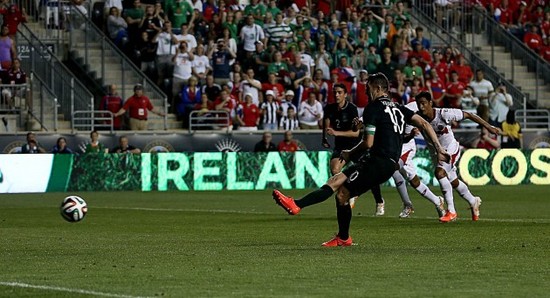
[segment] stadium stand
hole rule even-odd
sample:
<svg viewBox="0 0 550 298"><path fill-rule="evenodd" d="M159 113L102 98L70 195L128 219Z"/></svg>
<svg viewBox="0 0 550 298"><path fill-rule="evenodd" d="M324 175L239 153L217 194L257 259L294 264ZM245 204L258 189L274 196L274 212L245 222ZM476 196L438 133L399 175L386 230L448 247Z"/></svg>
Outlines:
<svg viewBox="0 0 550 298"><path fill-rule="evenodd" d="M539 51L547 46L550 17L547 0L541 8L539 0L518 4L519 19L509 16L505 1L436 1L428 0L406 1L344 1L335 5L330 1L231 1L142 1L122 1L120 18L113 21L112 1L67 3L60 1L54 6L48 6L48 2L35 7L24 1L16 1L16 6L29 13L26 24L22 22L18 35L35 37L45 43L34 45L39 48L54 44L52 54L64 58L77 66L73 71L93 95L93 102L77 111L98 110L100 99L106 94L108 85L115 84L120 87L120 97L127 99L135 83L142 83L155 106L171 111L183 102L183 91L191 74L211 73L220 91L206 93L208 102L203 104L200 97L194 96L195 101L185 103L201 112L192 114L184 123L173 114L163 117L152 116L149 127L153 130L180 129L196 122L208 127L219 127L220 118L206 116L205 109L213 109L222 89L229 91L232 110L222 119L229 117L235 126L244 90L257 94L259 103L263 102L267 91L273 91L279 102L288 91L294 92L293 104L298 108L312 91L323 106L331 101L332 74L351 88L361 72L384 71L392 78L392 97L405 104L417 93L424 90L442 95L441 106L461 106L461 97L477 69L482 69L495 88L502 82L513 99L513 106L516 110L550 108L550 90L547 85L549 65L540 56L523 53L531 49L516 44L525 37L518 35L519 25L536 24L542 33ZM50 86L62 109L73 104L68 98L82 97L74 92L58 93ZM450 84L451 71L456 71L463 86L458 89ZM94 123L105 123L91 116L90 127L77 125L79 130L92 130ZM250 68L262 84L252 84L246 73ZM63 120L71 120L76 111L65 108ZM382 63L386 50L390 53L392 63ZM178 72L178 86L169 72L175 68ZM393 78L396 67L403 72L404 78ZM316 69L322 70L319 80L302 78L315 78ZM275 75L275 83L265 84L270 76ZM186 43L185 52L180 53L180 43ZM500 44L517 45L510 50ZM206 81L202 79L198 82L202 90ZM68 45L68 52L63 52L64 45ZM250 15L252 23L245 23ZM52 15L52 7L58 8Z"/></svg>

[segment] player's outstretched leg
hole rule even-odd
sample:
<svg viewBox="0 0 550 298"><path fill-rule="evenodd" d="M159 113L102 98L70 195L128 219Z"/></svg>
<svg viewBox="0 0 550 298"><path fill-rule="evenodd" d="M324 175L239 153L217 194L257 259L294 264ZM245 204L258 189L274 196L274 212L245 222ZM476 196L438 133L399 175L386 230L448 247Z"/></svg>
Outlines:
<svg viewBox="0 0 550 298"><path fill-rule="evenodd" d="M278 190L273 190L273 198L277 204L281 206L286 211L291 215L295 215L299 213L302 208L324 201L330 197L334 193L333 189L329 186L325 184L320 188L308 194L299 200L294 200L294 199L283 194Z"/></svg>
<svg viewBox="0 0 550 298"><path fill-rule="evenodd" d="M296 205L295 200L291 197L285 195L278 190L273 190L272 195L272 196L276 203L284 209L287 213L291 215L295 215L299 213L301 209L301 208Z"/></svg>

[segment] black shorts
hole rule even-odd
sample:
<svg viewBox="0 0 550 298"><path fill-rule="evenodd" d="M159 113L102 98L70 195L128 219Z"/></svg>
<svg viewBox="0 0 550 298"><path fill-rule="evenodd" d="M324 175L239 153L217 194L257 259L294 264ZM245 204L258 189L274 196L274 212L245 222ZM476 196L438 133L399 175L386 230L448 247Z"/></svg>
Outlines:
<svg viewBox="0 0 550 298"><path fill-rule="evenodd" d="M334 149L331 156L331 160L336 158L340 158L341 152L343 150L338 149Z"/></svg>
<svg viewBox="0 0 550 298"><path fill-rule="evenodd" d="M333 151L331 156L331 160L335 158L340 158L341 152L344 150L350 149L354 147L345 148L347 147L337 146L333 149Z"/></svg>
<svg viewBox="0 0 550 298"><path fill-rule="evenodd" d="M397 163L390 159L376 156L371 156L360 162L355 163L342 171L348 178L344 184L344 185L350 193L350 197L358 196L370 190L373 186L382 184L392 177L393 173L399 168Z"/></svg>

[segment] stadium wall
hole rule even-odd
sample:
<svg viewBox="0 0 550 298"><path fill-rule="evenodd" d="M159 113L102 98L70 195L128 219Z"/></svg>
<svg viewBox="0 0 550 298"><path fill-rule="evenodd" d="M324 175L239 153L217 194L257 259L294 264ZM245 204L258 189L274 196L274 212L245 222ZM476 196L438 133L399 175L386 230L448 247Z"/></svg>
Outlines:
<svg viewBox="0 0 550 298"><path fill-rule="evenodd" d="M253 151L255 144L261 140L261 132L244 132L234 131L228 134L219 132L203 132L192 134L186 134L171 132L124 132L120 131L113 134L101 131L99 141L108 148L112 148L118 145L118 138L123 135L128 136L130 144L138 148L143 152L208 152L231 151ZM60 137L66 137L68 147L80 153L90 139L89 133L65 134L42 132L36 132L37 139L46 150L50 150L56 144L56 140ZM293 132L294 138L303 150L319 151L326 150L321 144L321 130L303 130ZM523 132L524 149L550 148L550 132L546 130L527 130ZM0 138L1 153L17 153L25 142L25 133L21 134L2 134ZM475 129L454 130L455 136L460 143L467 147L479 134L479 130ZM284 131L273 131L273 141L276 145L283 139ZM422 145L423 140L417 140L418 145ZM333 144L332 136L328 141Z"/></svg>
<svg viewBox="0 0 550 298"><path fill-rule="evenodd" d="M221 152L114 154L55 155L51 154L14 155L0 154L0 193L71 191L109 191L124 190L143 191L258 190L274 188L291 189L317 188L324 184L329 176L329 167L330 153L326 151L303 151L294 153L271 152L267 153L235 152ZM465 182L471 185L486 185L490 184L511 185L525 184L550 185L550 149L521 150L509 149L490 151L482 149L472 149L464 151L458 166L459 174ZM420 177L427 184L438 185L433 173L434 168L429 150L419 150L414 160Z"/></svg>

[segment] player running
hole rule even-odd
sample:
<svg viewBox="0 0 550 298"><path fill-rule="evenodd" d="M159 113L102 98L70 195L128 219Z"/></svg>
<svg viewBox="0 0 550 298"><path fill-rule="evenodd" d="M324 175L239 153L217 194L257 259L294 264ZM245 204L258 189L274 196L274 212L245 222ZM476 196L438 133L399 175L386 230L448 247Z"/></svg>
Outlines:
<svg viewBox="0 0 550 298"><path fill-rule="evenodd" d="M421 195L430 201L434 204L439 218L445 215L444 203L443 198L437 196L421 181L416 172L416 167L414 166L413 159L416 153L416 144L414 138L414 136L418 134L419 130L410 125L406 125L404 141L399 162L399 170L395 171L392 177L394 179L396 186L404 205L403 209L399 215L400 218L408 218L414 211L413 206L408 194L405 178L413 188ZM419 111L415 100L404 106L415 112Z"/></svg>
<svg viewBox="0 0 550 298"><path fill-rule="evenodd" d="M453 187L470 205L471 209L472 221L478 221L480 213L479 208L481 203L481 199L471 193L465 183L458 179L456 165L460 156L460 147L454 136L451 126L451 122L469 119L479 124L484 127L490 132L494 134L500 134L500 130L485 121L476 115L459 109L447 108L434 108L431 94L427 92L422 92L416 96L416 100L419 110L419 114L427 120L438 136L438 140L451 156L450 161L439 161L435 171L435 175L438 180L447 205L447 210L446 214L438 219L442 222L449 222L457 219L457 215L454 204L453 195Z"/></svg>
<svg viewBox="0 0 550 298"><path fill-rule="evenodd" d="M374 101L366 107L363 117L364 128L362 141L350 150L343 150L340 157L347 162L352 158L358 161L344 170L328 179L327 183L319 189L308 194L300 200L296 201L277 190L272 191L274 200L290 214L297 214L300 210L299 204L303 200L325 200L336 191L337 209L337 215L339 230L338 234L332 239L322 244L324 246L352 246L352 239L349 234L349 230L352 216L352 210L348 202L351 197L357 196L388 180L398 167L398 160L401 152L402 142L402 136L406 123L410 123L423 129L432 142L440 160L447 160L449 157L441 146L433 129L424 119L410 110L393 102L388 95L389 82L385 75L378 73L371 76L368 81L370 96Z"/></svg>
<svg viewBox="0 0 550 298"><path fill-rule="evenodd" d="M358 109L354 104L347 100L348 95L346 85L337 82L333 87L335 103L329 104L324 108L323 129L323 136L322 143L325 148L329 148L330 146L325 134L334 136L335 144L330 163L331 174L334 175L340 172L347 162L340 159L340 155L342 150L353 148L360 140L360 130L352 131L352 120L358 117ZM375 215L379 216L384 215L384 201L381 194L380 186L375 186L372 190L376 203L376 210ZM306 201L299 204L301 208L314 204L319 203L318 201ZM352 208L354 208L356 198L352 197L349 202Z"/></svg>

